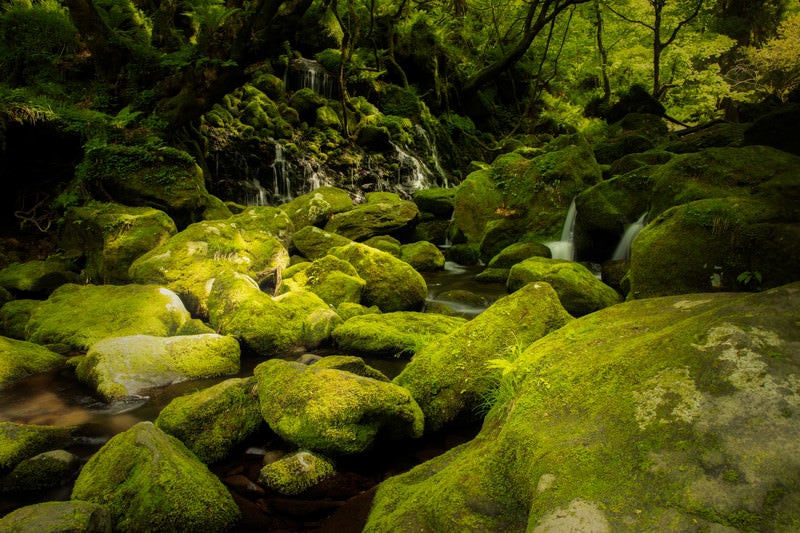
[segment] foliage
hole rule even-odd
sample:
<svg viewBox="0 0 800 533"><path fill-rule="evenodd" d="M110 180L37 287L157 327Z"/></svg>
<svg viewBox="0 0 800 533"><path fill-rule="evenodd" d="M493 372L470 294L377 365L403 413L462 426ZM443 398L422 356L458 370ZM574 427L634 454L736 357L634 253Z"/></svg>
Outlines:
<svg viewBox="0 0 800 533"><path fill-rule="evenodd" d="M768 40L762 48L749 47L745 52L746 58L753 71L756 92L763 94L770 94L785 100L789 93L800 85L800 12L784 21L778 28L777 36Z"/></svg>

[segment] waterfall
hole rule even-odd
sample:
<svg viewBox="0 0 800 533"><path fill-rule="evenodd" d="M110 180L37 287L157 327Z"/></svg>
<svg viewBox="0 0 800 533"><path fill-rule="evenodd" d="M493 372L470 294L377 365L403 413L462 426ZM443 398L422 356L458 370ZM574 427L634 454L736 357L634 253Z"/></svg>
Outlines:
<svg viewBox="0 0 800 533"><path fill-rule="evenodd" d="M288 85L295 90L307 88L327 98L331 98L334 86L334 79L322 65L318 61L302 58L292 60L291 65L292 75Z"/></svg>
<svg viewBox="0 0 800 533"><path fill-rule="evenodd" d="M620 260L629 259L631 246L633 240L643 228L645 225L645 219L648 213L644 213L638 220L627 227L623 235L612 256L612 260Z"/></svg>
<svg viewBox="0 0 800 533"><path fill-rule="evenodd" d="M306 159L301 162L304 174L304 183L303 192L308 193L321 187L333 185L333 181L325 174L324 170L315 167L309 159Z"/></svg>
<svg viewBox="0 0 800 533"><path fill-rule="evenodd" d="M551 251L551 255L553 259L561 259L574 260L574 231L577 215L577 211L574 198L569 207L562 230L561 236L559 241L546 242L545 244Z"/></svg>
<svg viewBox="0 0 800 533"><path fill-rule="evenodd" d="M275 152L275 156L273 162L270 166L273 173L273 199L282 203L292 200L292 195L291 182L288 162L284 158L283 151L283 147L279 142L274 142Z"/></svg>
<svg viewBox="0 0 800 533"><path fill-rule="evenodd" d="M245 200L244 202L246 206L265 206L269 204L268 199L268 191L261 184L259 179L253 178L245 183Z"/></svg>
<svg viewBox="0 0 800 533"><path fill-rule="evenodd" d="M419 124L415 124L415 130L417 133L425 142L436 172L442 180L442 186L446 188L448 185L447 175L441 165L438 154L438 150L435 141L432 141L430 136L424 127Z"/></svg>
<svg viewBox="0 0 800 533"><path fill-rule="evenodd" d="M423 162L419 158L399 147L396 143L391 143L395 149L398 163L397 180L397 185L405 189L410 193L422 189L429 188L431 185L429 178L431 172Z"/></svg>

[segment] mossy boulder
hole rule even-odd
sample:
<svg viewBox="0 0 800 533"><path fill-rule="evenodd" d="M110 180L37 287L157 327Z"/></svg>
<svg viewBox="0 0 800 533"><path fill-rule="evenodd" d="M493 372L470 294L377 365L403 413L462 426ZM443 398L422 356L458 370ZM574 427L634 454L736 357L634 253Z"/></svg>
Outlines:
<svg viewBox="0 0 800 533"><path fill-rule="evenodd" d="M772 112L760 117L745 131L744 140L745 144L766 145L800 156L800 143L796 135L796 126L800 120L800 104L793 103L784 106Z"/></svg>
<svg viewBox="0 0 800 533"><path fill-rule="evenodd" d="M424 213L429 213L440 219L449 220L452 216L454 209L456 188L439 188L435 187L420 190L413 193L413 200L417 205L420 211Z"/></svg>
<svg viewBox="0 0 800 533"><path fill-rule="evenodd" d="M107 401L113 401L140 396L146 389L165 386L177 382L194 379L231 375L239 372L240 348L236 338L214 334L165 337L142 335L108 338L93 344L87 354L79 360L75 373L82 382L92 387Z"/></svg>
<svg viewBox="0 0 800 533"><path fill-rule="evenodd" d="M377 235L362 242L364 244L388 253L396 257L400 258L401 254L401 248L402 244L400 240L388 235Z"/></svg>
<svg viewBox="0 0 800 533"><path fill-rule="evenodd" d="M77 285L69 284L59 288L45 301L33 309L26 327L28 341L40 344L63 344L78 350L86 350L99 340L110 337L137 335L169 336L174 334L190 317L180 298L168 289L154 285Z"/></svg>
<svg viewBox="0 0 800 533"><path fill-rule="evenodd" d="M62 448L74 442L73 436L76 428L72 427L50 426L23 424L11 422L0 422L0 472L8 471L24 460L43 452Z"/></svg>
<svg viewBox="0 0 800 533"><path fill-rule="evenodd" d="M315 451L337 455L361 453L371 448L379 435L388 438L411 438L421 436L423 428L422 412L407 390L392 384L340 370L272 359L258 365L254 371L258 384L258 391L262 414L272 430L284 439L301 447Z"/></svg>
<svg viewBox="0 0 800 533"><path fill-rule="evenodd" d="M177 439L166 434L149 422L139 422L128 430L113 437L87 462L76 481L71 495L72 499L105 504L110 511L115 531L227 531L232 529L239 519L240 511L227 489L191 451Z"/></svg>
<svg viewBox="0 0 800 533"><path fill-rule="evenodd" d="M413 225L419 217L419 210L412 201L397 199L392 201L388 199L384 201L363 203L355 206L349 211L337 214L330 219L325 226L326 231L338 234L353 240L362 241L376 235L397 232Z"/></svg>
<svg viewBox="0 0 800 533"><path fill-rule="evenodd" d="M343 246L353 241L351 239L311 226L306 226L298 231L294 234L292 243L294 248L304 257L310 260L318 259L327 255L328 251L334 247Z"/></svg>
<svg viewBox="0 0 800 533"><path fill-rule="evenodd" d="M293 93L289 101L290 106L297 111L301 119L311 125L315 123L317 109L325 105L326 101L324 97L316 93L310 88L302 88Z"/></svg>
<svg viewBox="0 0 800 533"><path fill-rule="evenodd" d="M428 241L440 245L444 245L448 243L448 229L450 224L450 220L432 219L424 219L415 226L411 239L415 241Z"/></svg>
<svg viewBox="0 0 800 533"><path fill-rule="evenodd" d="M177 230L171 218L162 211L147 207L131 207L108 203L93 203L87 206L71 208L67 211L59 245L71 255L85 256L84 274L89 281L100 283L124 283L131 281L128 271L132 262L138 257L164 244Z"/></svg>
<svg viewBox="0 0 800 533"><path fill-rule="evenodd" d="M5 337L0 337L0 388L14 381L30 375L55 369L63 365L65 361L64 357L42 346L24 341L12 339Z"/></svg>
<svg viewBox="0 0 800 533"><path fill-rule="evenodd" d="M353 202L348 192L339 188L324 186L302 195L279 207L289 216L293 223L296 232L310 225L322 227L327 223L328 219L337 214L348 211L353 208Z"/></svg>
<svg viewBox="0 0 800 533"><path fill-rule="evenodd" d="M335 473L335 465L331 460L317 453L301 450L285 456L271 463L267 464L261 469L258 481L268 488L285 495L294 496L302 493Z"/></svg>
<svg viewBox="0 0 800 533"><path fill-rule="evenodd" d="M45 260L35 260L22 263L13 263L0 270L0 286L13 294L24 297L46 297L59 287L65 284L78 282L79 276L72 270L73 266L70 261L58 256L52 256Z"/></svg>
<svg viewBox="0 0 800 533"><path fill-rule="evenodd" d="M621 136L598 144L594 149L594 154L598 163L603 164L610 164L619 159L629 154L645 152L654 148L653 140L649 137L635 132L629 132Z"/></svg>
<svg viewBox="0 0 800 533"><path fill-rule="evenodd" d="M334 311L314 293L304 290L295 290L273 297L261 291L252 279L240 274L228 273L215 278L208 302L210 324L221 333L234 336L258 354L269 357L314 348L330 337L330 332L342 321Z"/></svg>
<svg viewBox="0 0 800 533"><path fill-rule="evenodd" d="M642 230L632 243L630 267L630 297L638 298L703 291L724 290L752 290L772 287L800 279L800 188L794 185L784 190L786 206L752 196L716 198L695 201L669 209Z"/></svg>
<svg viewBox="0 0 800 533"><path fill-rule="evenodd" d="M422 272L427 271L434 271L443 269L445 264L445 256L436 245L426 241L419 241L402 245L400 251L400 258L409 264L418 271Z"/></svg>
<svg viewBox="0 0 800 533"><path fill-rule="evenodd" d="M370 366L360 357L349 355L331 355L329 356L321 357L314 363L316 370L327 369L334 369L343 371L360 376L369 378L385 382L391 381L384 373Z"/></svg>
<svg viewBox="0 0 800 533"><path fill-rule="evenodd" d="M360 277L366 281L362 299L362 303L368 306L376 305L384 312L419 310L423 306L427 293L427 286L422 276L407 263L387 253L359 243L352 243L345 246L334 248L329 251L331 255L347 261L353 266Z"/></svg>
<svg viewBox="0 0 800 533"><path fill-rule="evenodd" d="M619 176L643 167L660 165L669 161L675 154L669 151L655 149L644 152L629 154L616 160L611 164L607 173L610 177ZM601 185L603 182L595 186Z"/></svg>
<svg viewBox="0 0 800 533"><path fill-rule="evenodd" d="M21 340L27 339L26 328L32 312L43 302L40 300L22 299L6 302L0 309L0 324L3 334L8 337Z"/></svg>
<svg viewBox="0 0 800 533"><path fill-rule="evenodd" d="M446 259L462 265L477 265L480 261L480 253L478 245L474 244L454 244L446 250Z"/></svg>
<svg viewBox="0 0 800 533"><path fill-rule="evenodd" d="M112 524L110 514L104 505L78 501L51 501L26 506L18 509L0 518L0 530L12 532L27 533L47 532L62 533L79 531L83 533L112 533Z"/></svg>
<svg viewBox="0 0 800 533"><path fill-rule="evenodd" d="M290 242L293 229L292 222L282 210L271 207L251 207L242 213L225 220L200 222L192 225L173 237L166 243L137 259L130 268L131 278L139 283L153 283L167 286L181 296L190 310L204 319L207 315L207 301L212 280L222 272L232 271L248 275L260 282L271 279L275 271L286 267L289 263L289 255L286 248Z"/></svg>
<svg viewBox="0 0 800 533"><path fill-rule="evenodd" d="M401 373L394 379L394 383L409 390L424 412L426 431L436 431L457 420L476 418L478 409L492 387L492 378L497 372L487 364L492 359L507 359L512 361L516 354L534 341L569 322L572 318L562 307L554 290L545 283L531 283L514 293L500 299L478 316L447 335L428 344L418 352Z"/></svg>
<svg viewBox="0 0 800 533"><path fill-rule="evenodd" d="M507 282L508 291L514 291L532 282L542 281L551 285L556 292L564 308L573 316L581 316L621 302L621 296L613 289L596 278L594 274L581 264L569 261L535 257L526 260L511 267Z"/></svg>
<svg viewBox="0 0 800 533"><path fill-rule="evenodd" d="M64 450L51 450L22 461L9 473L0 485L1 490L7 492L20 492L37 491L69 484L77 474L80 466L80 460L76 455Z"/></svg>
<svg viewBox="0 0 800 533"><path fill-rule="evenodd" d="M634 301L611 307L572 322L527 347L500 382L505 393L497 396L479 434L471 441L398 476L387 479L378 488L365 532L433 530L445 522L450 529L468 531L748 531L790 531L800 522L796 463L800 445L795 383L800 365L800 286L796 284L756 294L697 294Z"/></svg>
<svg viewBox="0 0 800 533"><path fill-rule="evenodd" d="M490 268L507 269L520 262L531 257L542 257L549 258L551 254L550 250L545 244L534 242L519 242L510 245L504 248L496 255L492 257L487 266Z"/></svg>
<svg viewBox="0 0 800 533"><path fill-rule="evenodd" d="M664 149L670 152L677 153L681 153L697 152L707 148L718 147L736 147L744 145L746 132L750 128L751 124L743 124L727 122L719 122L708 126L679 137L665 145ZM760 142L752 144L770 144Z"/></svg>
<svg viewBox="0 0 800 533"><path fill-rule="evenodd" d="M379 314L381 313L380 309L376 306L367 307L361 304L346 302L344 302L335 308L337 313L344 322L351 318L368 314Z"/></svg>
<svg viewBox="0 0 800 533"><path fill-rule="evenodd" d="M377 315L365 315L352 318L336 328L332 334L333 339L338 347L345 352L362 356L388 356L392 357L411 356L425 345L451 332L466 323L466 319L429 313L409 312L394 312Z"/></svg>
<svg viewBox="0 0 800 533"><path fill-rule="evenodd" d="M224 459L230 452L258 430L264 423L255 392L256 379L251 377L230 379L202 390L173 399L159 414L155 424L158 428L182 441L201 460L206 463L212 463Z"/></svg>
<svg viewBox="0 0 800 533"><path fill-rule="evenodd" d="M290 278L284 278L283 289L288 290L297 290L302 289L307 290L317 295L326 303L335 308L345 302L357 303L361 301L362 293L366 283L358 274L354 267L346 261L333 256L327 255L314 261L304 268L296 273Z"/></svg>

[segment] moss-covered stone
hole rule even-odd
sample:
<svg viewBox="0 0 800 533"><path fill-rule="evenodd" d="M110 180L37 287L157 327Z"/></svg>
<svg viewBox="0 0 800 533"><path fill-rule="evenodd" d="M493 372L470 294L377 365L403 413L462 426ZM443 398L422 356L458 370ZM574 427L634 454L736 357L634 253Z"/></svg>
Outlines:
<svg viewBox="0 0 800 533"><path fill-rule="evenodd" d="M12 422L0 422L0 472L8 471L24 460L46 451L62 448L73 442L73 435L76 428L72 427L49 426L20 424Z"/></svg>
<svg viewBox="0 0 800 533"><path fill-rule="evenodd" d="M352 243L345 246L330 249L330 254L347 261L354 266L359 276L366 281L362 301L367 306L376 305L384 312L415 310L421 309L427 295L427 285L421 275L408 264L387 253L359 243Z"/></svg>
<svg viewBox="0 0 800 533"><path fill-rule="evenodd" d="M595 147L594 152L595 157L600 164L610 164L619 159L629 154L645 152L654 148L654 144L652 139L644 135L630 131L629 133L599 144Z"/></svg>
<svg viewBox="0 0 800 533"><path fill-rule="evenodd" d="M323 227L329 219L339 213L349 211L354 205L348 192L342 189L325 186L298 197L279 207L289 216L293 223L296 232L310 225Z"/></svg>
<svg viewBox="0 0 800 533"><path fill-rule="evenodd" d="M137 259L130 268L130 277L139 283L152 283L164 285L178 293L192 312L202 317L208 316L206 307L210 285L218 274L225 271L239 272L251 276L259 282L272 279L276 270L281 270L289 265L289 255L286 249L291 239L292 223L288 216L280 209L269 207L251 207L242 213L221 221L206 221L193 224L173 237L168 242Z"/></svg>
<svg viewBox="0 0 800 533"><path fill-rule="evenodd" d="M386 382L390 381L388 377L380 371L366 364L364 360L359 357L350 355L331 355L319 358L314 364L316 370L327 369L335 369L351 373L360 376Z"/></svg>
<svg viewBox="0 0 800 533"><path fill-rule="evenodd" d="M513 294L500 299L485 311L451 333L432 342L419 351L401 373L394 379L395 383L409 390L425 414L425 431L435 431L458 419L476 417L478 409L493 386L491 377L497 372L487 364L492 359L505 359L512 361L519 352L534 341L567 323L571 318L561 305L554 290L545 283L531 283Z"/></svg>
<svg viewBox="0 0 800 533"><path fill-rule="evenodd" d="M544 257L549 258L551 253L549 248L543 244L534 242L519 242L510 245L504 248L496 255L492 257L488 264L488 268L501 268L508 269L520 262L531 257Z"/></svg>
<svg viewBox="0 0 800 533"><path fill-rule="evenodd" d="M800 312L800 287L796 284L757 294L700 294L634 301L611 307L574 321L527 347L500 380L493 409L488 413L481 431L472 441L379 485L365 532L435 530L441 523L462 531L506 531L793 530L800 521L796 467L800 430L794 383L800 363Z"/></svg>
<svg viewBox="0 0 800 533"><path fill-rule="evenodd" d="M239 372L240 348L234 337L212 334L166 337L142 335L108 338L95 343L77 365L76 374L82 382L93 387L106 402L139 396L144 390L186 380L231 375Z"/></svg>
<svg viewBox="0 0 800 533"><path fill-rule="evenodd" d="M368 314L380 314L380 309L376 306L367 307L361 304L346 302L344 302L335 309L337 313L344 322L351 318Z"/></svg>
<svg viewBox="0 0 800 533"><path fill-rule="evenodd" d="M325 230L344 236L350 239L362 241L375 235L386 234L402 230L415 223L419 216L419 211L416 205L412 201L398 199L397 201L368 202L363 204L359 204L349 211L337 214L330 219L325 226Z"/></svg>
<svg viewBox="0 0 800 533"><path fill-rule="evenodd" d="M800 156L800 142L796 139L795 127L800 119L800 106L796 103L791 103L763 116L759 117L745 132L744 141L747 144L771 146Z"/></svg>
<svg viewBox="0 0 800 533"><path fill-rule="evenodd" d="M428 188L417 191L413 194L413 200L417 205L420 211L424 213L430 213L440 219L449 220L452 216L454 208L456 188Z"/></svg>
<svg viewBox="0 0 800 533"><path fill-rule="evenodd" d="M6 303L0 308L0 324L4 335L11 338L23 340L27 338L26 327L31 315L36 308L41 305L42 301L29 299L22 299L20 300L13 300Z"/></svg>
<svg viewBox="0 0 800 533"><path fill-rule="evenodd" d="M64 450L51 450L22 461L10 472L0 485L1 489L6 492L21 492L36 491L65 485L69 484L77 473L80 465L80 459L75 455Z"/></svg>
<svg viewBox="0 0 800 533"><path fill-rule="evenodd" d="M291 97L289 102L290 106L298 112L301 120L313 125L316 119L316 113L319 108L325 105L325 98L309 88L303 88L294 92Z"/></svg>
<svg viewBox="0 0 800 533"><path fill-rule="evenodd" d="M351 239L311 226L306 226L295 233L293 237L293 246L303 256L310 260L318 259L327 255L329 250L335 247L343 246L352 242Z"/></svg>
<svg viewBox="0 0 800 533"><path fill-rule="evenodd" d="M397 239L388 235L378 235L365 240L363 243L366 245L388 253L396 257L400 258L401 254L401 249L402 243Z"/></svg>
<svg viewBox="0 0 800 533"><path fill-rule="evenodd" d="M608 173L609 177L619 176L638 169L642 167L660 165L669 161L675 155L672 152L663 150L651 150L644 152L629 154L614 161L610 166ZM600 185L604 182L599 183L595 187Z"/></svg>
<svg viewBox="0 0 800 533"><path fill-rule="evenodd" d="M141 422L113 437L87 462L75 483L71 499L105 504L110 511L115 531L229 531L239 520L240 511L224 485L178 440L164 433L149 422Z"/></svg>
<svg viewBox="0 0 800 533"><path fill-rule="evenodd" d="M439 219L428 220L424 220L420 222L415 226L412 236L412 240L417 241L428 241L438 245L443 245L447 244L448 238L448 229L450 224L450 220L437 220Z"/></svg>
<svg viewBox="0 0 800 533"><path fill-rule="evenodd" d="M53 501L29 505L18 509L0 518L0 530L22 533L56 532L108 533L112 533L112 524L110 515L105 506L88 502L74 501Z"/></svg>
<svg viewBox="0 0 800 533"><path fill-rule="evenodd" d="M312 349L329 338L332 329L342 321L329 306L314 293L304 290L295 290L273 297L261 291L252 279L241 274L228 273L215 278L208 302L210 324L223 334L235 336L249 348L262 355L270 357L295 351Z"/></svg>
<svg viewBox="0 0 800 533"><path fill-rule="evenodd" d="M174 334L191 317L179 297L173 292L165 288L152 285L94 286L90 285L79 286L70 284L61 287L32 311L27 327L28 340L40 344L64 344L78 350L86 350L97 341L109 337L136 335L170 336Z"/></svg>
<svg viewBox="0 0 800 533"><path fill-rule="evenodd" d="M84 274L89 281L100 283L123 283L131 281L128 271L132 262L138 257L164 244L177 230L171 218L162 211L146 207L131 207L107 203L93 203L87 206L72 208L67 211L59 245L70 254L78 256L83 255L86 259Z"/></svg>
<svg viewBox="0 0 800 533"><path fill-rule="evenodd" d="M11 339L6 337L0 337L0 388L14 381L30 375L55 369L64 364L65 358L57 353L53 352L42 346L24 341Z"/></svg>
<svg viewBox="0 0 800 533"><path fill-rule="evenodd" d="M392 384L339 370L272 359L258 365L254 371L258 384L258 389L262 415L273 430L284 439L303 448L336 455L360 453L370 449L379 435L389 438L421 437L423 426L422 412L407 390Z"/></svg>
<svg viewBox="0 0 800 533"><path fill-rule="evenodd" d="M499 283L506 284L510 270L510 268L493 268L487 268L475 275L475 281L483 283Z"/></svg>
<svg viewBox="0 0 800 533"><path fill-rule="evenodd" d="M466 322L463 318L438 315L430 313L408 312L394 312L378 315L365 315L352 318L336 328L331 335L339 348L348 353L364 356L411 356L427 344L449 333Z"/></svg>
<svg viewBox="0 0 800 533"><path fill-rule="evenodd" d="M416 242L402 245L400 251L400 258L404 261L408 263L418 271L434 271L443 269L445 264L445 256L436 245L426 241L418 241Z"/></svg>
<svg viewBox="0 0 800 533"><path fill-rule="evenodd" d="M478 245L474 244L454 244L446 250L446 259L462 265L475 265L479 263L480 259L480 253Z"/></svg>
<svg viewBox="0 0 800 533"><path fill-rule="evenodd" d="M261 469L258 482L269 488L287 496L294 496L302 493L335 473L335 465L331 460L319 454L304 450L301 450L283 457L266 465Z"/></svg>
<svg viewBox="0 0 800 533"><path fill-rule="evenodd" d="M728 122L718 122L669 142L664 147L665 150L675 153L684 153L697 152L707 148L718 147L737 147L743 145L745 140L745 133L751 125ZM753 143L756 144L769 144L767 143Z"/></svg>
<svg viewBox="0 0 800 533"><path fill-rule="evenodd" d="M337 307L345 302L357 303L361 301L362 293L366 283L358 274L352 265L347 261L328 255L312 262L289 278L284 277L283 288L287 290L296 290L303 289L314 293L332 307Z"/></svg>
<svg viewBox="0 0 800 533"><path fill-rule="evenodd" d="M225 458L231 451L259 429L263 422L255 391L256 379L252 378L230 379L202 390L173 399L159 414L154 424L160 429L182 441L201 460L206 463L212 463Z"/></svg>
<svg viewBox="0 0 800 533"><path fill-rule="evenodd" d="M76 273L71 271L72 265L70 261L57 256L52 256L45 260L35 260L22 263L13 263L0 270L0 286L14 294L31 297L45 297L64 284L77 282L79 277Z"/></svg>
<svg viewBox="0 0 800 533"><path fill-rule="evenodd" d="M585 267L578 263L562 260L534 257L512 266L507 281L508 291L514 291L532 282L542 281L551 285L555 290L564 308L573 316L581 316L620 302L621 298L618 293L598 279Z"/></svg>

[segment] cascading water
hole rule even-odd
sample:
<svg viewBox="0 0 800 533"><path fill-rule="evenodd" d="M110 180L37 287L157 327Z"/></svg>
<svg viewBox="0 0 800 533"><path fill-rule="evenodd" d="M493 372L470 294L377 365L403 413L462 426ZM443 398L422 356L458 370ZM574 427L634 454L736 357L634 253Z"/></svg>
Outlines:
<svg viewBox="0 0 800 533"><path fill-rule="evenodd" d="M278 202L283 203L292 200L291 178L289 170L289 164L285 159L283 153L283 147L279 142L274 142L275 154L273 162L270 166L273 172L273 199Z"/></svg>
<svg viewBox="0 0 800 533"><path fill-rule="evenodd" d="M442 181L442 186L446 188L448 185L447 175L442 167L439 159L437 147L435 141L432 141L431 138L426 129L419 124L415 124L415 132L425 141L428 150L436 172Z"/></svg>
<svg viewBox="0 0 800 533"><path fill-rule="evenodd" d="M294 90L307 88L327 98L331 98L333 93L334 83L334 79L322 65L318 61L302 58L292 60L290 67L290 73L286 72L289 77L287 86Z"/></svg>
<svg viewBox="0 0 800 533"><path fill-rule="evenodd" d="M397 186L403 189L410 194L418 190L429 188L431 185L430 177L432 173L420 159L400 147L393 142L392 145L395 149L398 163L397 180Z"/></svg>
<svg viewBox="0 0 800 533"><path fill-rule="evenodd" d="M561 259L574 260L574 230L577 217L577 211L574 198L569 207L562 230L562 233L559 241L551 241L544 244L551 249L551 255L553 259Z"/></svg>
<svg viewBox="0 0 800 533"><path fill-rule="evenodd" d="M645 220L648 213L644 213L637 221L628 226L623 235L612 256L612 260L620 260L629 259L631 246L632 242L645 225Z"/></svg>
<svg viewBox="0 0 800 533"><path fill-rule="evenodd" d="M245 198L244 202L246 206L265 206L269 204L269 192L261 184L259 179L254 178L245 183Z"/></svg>

